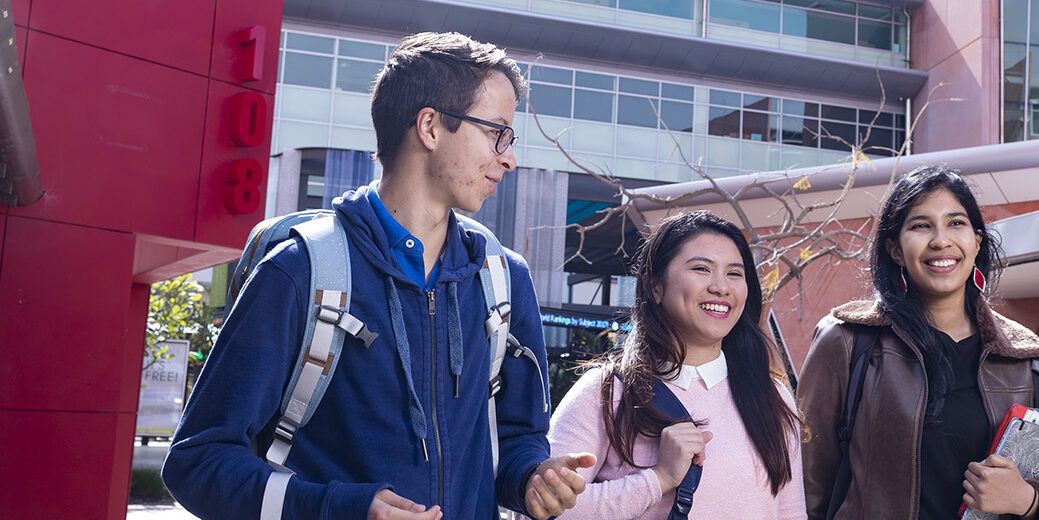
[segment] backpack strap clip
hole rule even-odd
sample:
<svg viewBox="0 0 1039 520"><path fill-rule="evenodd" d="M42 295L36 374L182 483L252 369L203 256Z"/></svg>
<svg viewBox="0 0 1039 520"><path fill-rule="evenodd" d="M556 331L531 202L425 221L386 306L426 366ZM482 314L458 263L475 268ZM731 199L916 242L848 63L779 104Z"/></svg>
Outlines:
<svg viewBox="0 0 1039 520"><path fill-rule="evenodd" d="M511 311L511 303L506 300L489 307L489 314L485 322L485 330L489 337L500 329L502 325L507 325Z"/></svg>
<svg viewBox="0 0 1039 520"><path fill-rule="evenodd" d="M373 332L362 322L348 312L343 308L330 305L319 304L317 312L316 319L340 328L353 337L363 342L365 349L369 348L374 340L378 337L378 333Z"/></svg>
<svg viewBox="0 0 1039 520"><path fill-rule="evenodd" d="M502 378L500 374L499 374L489 381L489 394L492 399L501 389L502 385Z"/></svg>
<svg viewBox="0 0 1039 520"><path fill-rule="evenodd" d="M691 509L695 489L690 489L680 486L676 490L676 499L673 507L682 515L687 515Z"/></svg>

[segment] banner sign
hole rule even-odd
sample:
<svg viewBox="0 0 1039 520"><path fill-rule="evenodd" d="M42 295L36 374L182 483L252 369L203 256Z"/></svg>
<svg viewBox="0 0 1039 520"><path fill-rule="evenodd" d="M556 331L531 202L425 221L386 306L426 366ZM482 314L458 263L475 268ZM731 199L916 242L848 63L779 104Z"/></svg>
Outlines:
<svg viewBox="0 0 1039 520"><path fill-rule="evenodd" d="M141 379L140 395L136 429L136 436L161 437L172 437L182 415L187 376L189 340L169 340L155 344L155 351L167 349L163 359L156 360L148 355L145 356Z"/></svg>

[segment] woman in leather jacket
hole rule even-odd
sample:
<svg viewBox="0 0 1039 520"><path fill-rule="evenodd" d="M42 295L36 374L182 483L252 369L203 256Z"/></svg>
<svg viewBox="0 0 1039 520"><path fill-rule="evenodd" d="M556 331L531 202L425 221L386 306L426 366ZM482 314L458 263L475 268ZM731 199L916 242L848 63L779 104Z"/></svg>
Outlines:
<svg viewBox="0 0 1039 520"><path fill-rule="evenodd" d="M1039 340L1033 332L989 309L985 281L998 274L1003 262L999 245L987 229L973 194L958 173L939 166L924 166L901 178L883 206L871 244L870 270L874 292L872 301L855 301L836 308L819 323L801 375L797 398L811 433L803 452L807 509L809 519L956 519L961 501L979 511L1035 518L1038 494L1035 481L1028 482L1011 460L987 454L996 429L1012 403L1036 406L1031 360L1039 355ZM838 436L848 392L853 349L860 334L867 361L849 444L850 484L844 497L833 491L842 457Z"/></svg>

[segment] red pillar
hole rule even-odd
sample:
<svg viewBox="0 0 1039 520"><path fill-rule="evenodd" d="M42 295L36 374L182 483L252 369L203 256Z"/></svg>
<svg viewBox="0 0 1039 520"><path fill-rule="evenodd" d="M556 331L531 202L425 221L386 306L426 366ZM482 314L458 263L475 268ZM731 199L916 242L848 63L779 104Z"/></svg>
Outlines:
<svg viewBox="0 0 1039 520"><path fill-rule="evenodd" d="M262 218L281 15L281 1L205 0L182 2L16 0L12 8L46 197L32 206L0 209L0 450L0 516L7 518L121 518L125 516L150 283L235 258L249 228Z"/></svg>

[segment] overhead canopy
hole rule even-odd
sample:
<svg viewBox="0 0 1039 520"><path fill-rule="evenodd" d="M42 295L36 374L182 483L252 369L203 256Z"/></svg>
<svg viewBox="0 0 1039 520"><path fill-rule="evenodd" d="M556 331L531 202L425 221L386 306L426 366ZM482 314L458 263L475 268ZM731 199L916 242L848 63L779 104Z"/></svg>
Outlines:
<svg viewBox="0 0 1039 520"><path fill-rule="evenodd" d="M1004 272L998 286L999 293L1005 298L1039 298L1039 210L1007 218L991 224L990 229L996 232L1002 240L1002 244L1009 266Z"/></svg>
<svg viewBox="0 0 1039 520"><path fill-rule="evenodd" d="M973 186L981 205L990 205L1039 200L1039 141L1020 142L967 148L866 161L854 164L850 161L833 165L751 174L717 179L718 186L733 194L749 184L760 181L767 183L772 190L781 193L793 190L793 185L803 178L807 179L812 189L796 192L802 204L833 200L854 170L855 184L836 215L839 219L867 217L875 214L893 176L897 177L919 166L930 164L942 164L960 171ZM692 208L709 209L727 218L734 219L735 214L721 196L710 192L699 196L683 198L680 204L666 204L644 199L633 200L632 206L640 211L629 211L628 216L639 226L651 226L669 213ZM741 204L754 226L774 226L779 203L762 190L755 189L744 194ZM636 193L672 199L711 187L707 180L701 180L632 190ZM817 218L825 217L824 212L817 212Z"/></svg>
<svg viewBox="0 0 1039 520"><path fill-rule="evenodd" d="M854 186L836 214L838 220L875 216L886 193L891 179L922 165L942 164L960 171L971 185L981 206L1035 201L1039 200L1039 141L1025 141L874 160L858 166ZM1010 265L999 284L999 294L1006 298L1039 298L1039 211L1005 219L991 224L993 230L1000 236ZM758 180L768 183L773 190L780 193L793 190L793 184L806 178L812 189L796 192L802 204L833 200L852 173L853 165L849 162L835 165L764 173L719 179L717 183L731 194ZM707 209L736 222L735 211L719 196L711 193L683 200L681 204L667 205L641 199L632 201L633 208L626 213L641 229L653 226L668 214L694 209ZM770 227L778 224L779 203L761 190L747 192L739 203L755 227ZM709 187L707 180L637 189L632 192L674 198ZM829 215L821 210L812 221L818 221Z"/></svg>

